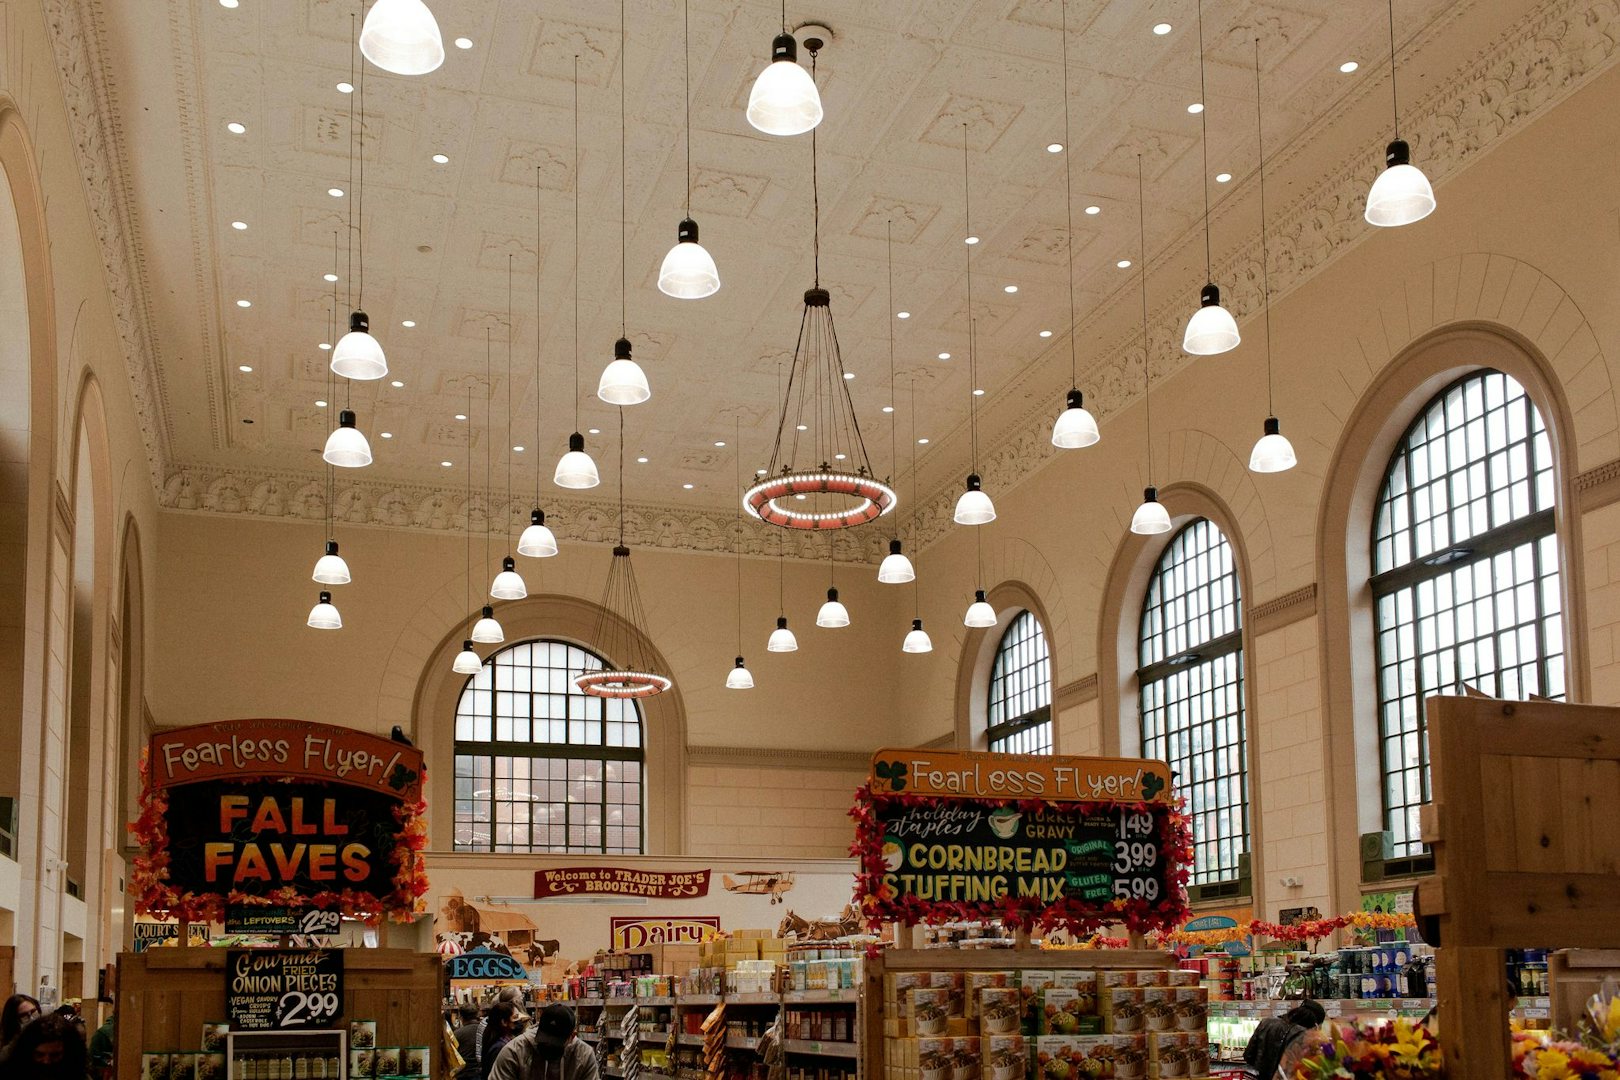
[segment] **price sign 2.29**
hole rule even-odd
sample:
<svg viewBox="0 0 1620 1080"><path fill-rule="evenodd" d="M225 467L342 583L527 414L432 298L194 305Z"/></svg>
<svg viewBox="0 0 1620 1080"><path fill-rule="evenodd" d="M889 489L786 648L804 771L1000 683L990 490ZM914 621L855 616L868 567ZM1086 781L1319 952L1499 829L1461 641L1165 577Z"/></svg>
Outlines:
<svg viewBox="0 0 1620 1080"><path fill-rule="evenodd" d="M342 1014L343 990L343 949L276 950L272 949L234 949L228 951L226 989L227 1011L232 1031L292 1030L333 1027Z"/></svg>

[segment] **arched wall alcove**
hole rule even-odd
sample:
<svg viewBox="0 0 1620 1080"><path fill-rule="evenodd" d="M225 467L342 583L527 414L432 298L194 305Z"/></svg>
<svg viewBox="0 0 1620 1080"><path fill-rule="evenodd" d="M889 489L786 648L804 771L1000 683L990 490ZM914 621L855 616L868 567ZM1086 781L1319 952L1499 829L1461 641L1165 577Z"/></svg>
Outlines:
<svg viewBox="0 0 1620 1080"><path fill-rule="evenodd" d="M1039 589L1023 580L1003 580L986 591L986 600L996 612L997 621L994 626L982 628L961 627L954 714L956 718L955 745L961 748L982 751L988 748L987 728L989 687L994 660L1001 641L1012 621L1024 610L1030 611L1041 625L1052 661L1053 707L1053 753L1065 752L1059 742L1055 700L1058 681L1056 658L1064 627L1058 626ZM1041 583L1056 589L1055 578Z"/></svg>

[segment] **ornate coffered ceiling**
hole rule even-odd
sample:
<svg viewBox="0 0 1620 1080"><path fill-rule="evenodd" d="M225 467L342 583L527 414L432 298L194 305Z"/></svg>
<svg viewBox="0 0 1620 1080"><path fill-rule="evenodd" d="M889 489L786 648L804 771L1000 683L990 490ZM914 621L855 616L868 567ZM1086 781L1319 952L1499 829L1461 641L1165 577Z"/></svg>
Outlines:
<svg viewBox="0 0 1620 1080"><path fill-rule="evenodd" d="M444 38L472 39L426 78L366 74L365 304L400 385L356 384L352 399L378 458L370 470L341 476L337 511L346 521L431 529L459 527L465 454L505 448L505 408L512 401L518 498L507 508L499 462L490 513L523 513L537 462L548 477L578 410L605 467L617 419L591 392L619 331L619 78L628 78L628 333L654 385L653 401L626 411L629 496L643 534L679 547L719 547L736 498L732 442L739 423L747 467L764 463L777 418L777 367L790 356L803 292L810 283L809 138L767 138L747 126L742 110L780 10L768 0L692 0L692 207L726 284L709 301L673 301L654 282L685 202L680 7L674 0L629 0L629 47L621 54L612 0L438 0ZM347 157L350 1L246 0L231 10L212 0L47 0L161 501L169 508L319 518L324 502L318 451L331 422L326 369L333 245L353 196ZM924 493L960 482L968 395L960 140L966 122L974 193L974 282L986 454L1006 487L1047 453L1043 430L1069 381L1064 231L1062 131L1057 0L794 0L789 16L829 24L835 38L821 58L822 265L874 464L889 472L887 331L893 322L900 381L917 385ZM1168 341L1203 280L1200 134L1194 5L1187 0L1069 0L1081 385L1100 414L1129 402L1140 383L1141 341L1114 301L1134 299L1135 219L1136 154L1146 160L1158 369L1182 361ZM1338 0L1208 0L1210 169L1237 179L1214 184L1218 276L1240 314L1256 306L1256 224L1244 198L1255 167L1251 42L1261 39L1268 147L1283 196L1273 214L1273 282L1293 286L1359 239L1359 203L1388 133L1383 21ZM1573 0L1404 0L1396 9L1411 136L1432 176L1442 178L1613 59L1615 4ZM542 489L565 534L590 539L610 501L563 498L547 479ZM515 271L515 370L497 344L492 382L484 382L486 329L504 341L508 256ZM574 393L572 219L577 188L583 224L579 272L581 396ZM570 145L574 55L580 56L582 165L575 178ZM885 293L885 229L893 222L896 304L912 317L892 321ZM467 389L493 386L494 433L477 398L467 423ZM842 554L866 558L882 540L861 537Z"/></svg>

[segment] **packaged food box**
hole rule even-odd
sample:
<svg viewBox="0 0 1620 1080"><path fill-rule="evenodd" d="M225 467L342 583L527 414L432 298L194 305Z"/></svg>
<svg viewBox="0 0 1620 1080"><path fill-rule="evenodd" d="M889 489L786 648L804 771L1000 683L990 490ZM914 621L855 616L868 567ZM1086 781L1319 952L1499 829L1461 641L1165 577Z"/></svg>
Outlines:
<svg viewBox="0 0 1620 1080"><path fill-rule="evenodd" d="M216 1052L202 1052L196 1055L195 1080L228 1080L225 1055L222 1049Z"/></svg>
<svg viewBox="0 0 1620 1080"><path fill-rule="evenodd" d="M349 1045L351 1049L370 1049L375 1048L377 1035L377 1020L352 1020L349 1025Z"/></svg>
<svg viewBox="0 0 1620 1080"><path fill-rule="evenodd" d="M950 1018L950 992L948 988L927 988L909 990L909 1009L907 1016L910 1022L910 1034L920 1037L937 1037L949 1034Z"/></svg>
<svg viewBox="0 0 1620 1080"><path fill-rule="evenodd" d="M1156 1080L1202 1077L1208 1075L1209 1065L1208 1041L1206 1035L1190 1032L1169 1032L1147 1034L1149 1053L1149 1075Z"/></svg>
<svg viewBox="0 0 1620 1080"><path fill-rule="evenodd" d="M983 1059L982 1066L982 1080L1026 1080L1028 1073L1030 1046L1022 1035L991 1036L980 1040Z"/></svg>
<svg viewBox="0 0 1620 1080"><path fill-rule="evenodd" d="M1162 1032L1174 1030L1176 1026L1176 1011L1175 990L1168 987L1142 987L1144 999L1143 1005L1144 1029L1149 1032Z"/></svg>
<svg viewBox="0 0 1620 1080"><path fill-rule="evenodd" d="M1142 988L1126 987L1114 987L1099 991L1099 1005L1108 1033L1135 1034L1145 1030L1145 992Z"/></svg>
<svg viewBox="0 0 1620 1080"><path fill-rule="evenodd" d="M1133 987L1137 985L1137 972L1133 970L1104 970L1096 973L1099 992L1114 987Z"/></svg>
<svg viewBox="0 0 1620 1080"><path fill-rule="evenodd" d="M1170 985L1170 971L1166 969L1145 969L1134 972L1136 986L1148 987L1165 986Z"/></svg>
<svg viewBox="0 0 1620 1080"><path fill-rule="evenodd" d="M1038 1036L1072 1036L1080 1034L1079 990L1054 987L1042 992L1040 1014L1038 1020Z"/></svg>
<svg viewBox="0 0 1620 1080"><path fill-rule="evenodd" d="M1017 971L989 971L967 972L964 979L965 987L967 1016L971 1019L977 1017L977 1008L981 990L988 988L1008 988L1017 986Z"/></svg>
<svg viewBox="0 0 1620 1080"><path fill-rule="evenodd" d="M378 1076L397 1076L399 1072L401 1048L397 1047L377 1047L375 1061L375 1071Z"/></svg>
<svg viewBox="0 0 1620 1080"><path fill-rule="evenodd" d="M1148 1052L1145 1042L1139 1037L1107 1035L1090 1036L1049 1036L1039 1039L1036 1057L1038 1074L1036 1080L1140 1080L1147 1075Z"/></svg>
<svg viewBox="0 0 1620 1080"><path fill-rule="evenodd" d="M429 1049L425 1047L402 1047L400 1066L400 1074L404 1076L417 1077L426 1077L430 1075L429 1068Z"/></svg>
<svg viewBox="0 0 1620 1080"><path fill-rule="evenodd" d="M1093 1015L1097 1013L1098 971L1061 971L1057 972L1056 986L1061 988L1078 990L1079 1015Z"/></svg>
<svg viewBox="0 0 1620 1080"><path fill-rule="evenodd" d="M173 1055L169 1052L143 1052L142 1057L142 1067L141 1080L170 1080L171 1062Z"/></svg>
<svg viewBox="0 0 1620 1080"><path fill-rule="evenodd" d="M1145 1035L1113 1035L1115 1062L1115 1076L1120 1080L1141 1080L1148 1075L1150 1053Z"/></svg>
<svg viewBox="0 0 1620 1080"><path fill-rule="evenodd" d="M1020 1033L1023 1015L1022 991L1016 987L987 987L979 991L978 1014L980 1036L1006 1035Z"/></svg>
<svg viewBox="0 0 1620 1080"><path fill-rule="evenodd" d="M349 1049L349 1069L348 1074L351 1079L373 1077L376 1072L376 1053L374 1048Z"/></svg>
<svg viewBox="0 0 1620 1080"><path fill-rule="evenodd" d="M916 1040L918 1058L916 1066L920 1073L920 1080L981 1080L981 1040L973 1037L954 1037L950 1038L920 1038Z"/></svg>
<svg viewBox="0 0 1620 1080"><path fill-rule="evenodd" d="M1200 975L1197 971L1186 969L1175 969L1166 973L1168 985L1181 987L1198 986L1200 982Z"/></svg>
<svg viewBox="0 0 1620 1080"><path fill-rule="evenodd" d="M1021 1032L1027 1036L1039 1035L1039 1019L1041 1008L1041 992L1057 984L1058 972L1046 970L1024 970L1019 973L1019 987L1023 1010L1021 1021Z"/></svg>
<svg viewBox="0 0 1620 1080"><path fill-rule="evenodd" d="M1175 1029L1203 1034L1207 1033L1208 1015L1208 991L1202 987L1177 987L1173 989L1175 1005Z"/></svg>
<svg viewBox="0 0 1620 1080"><path fill-rule="evenodd" d="M170 1067L170 1080L194 1080L196 1072L198 1053L193 1051L172 1053Z"/></svg>
<svg viewBox="0 0 1620 1080"><path fill-rule="evenodd" d="M205 1052L223 1052L229 1030L229 1022L208 1022L203 1025L200 1049Z"/></svg>

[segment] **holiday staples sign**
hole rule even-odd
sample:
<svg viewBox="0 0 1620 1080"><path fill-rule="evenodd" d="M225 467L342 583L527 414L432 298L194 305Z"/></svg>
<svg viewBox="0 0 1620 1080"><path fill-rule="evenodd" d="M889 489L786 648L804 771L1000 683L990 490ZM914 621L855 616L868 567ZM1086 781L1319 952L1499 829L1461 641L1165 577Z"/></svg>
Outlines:
<svg viewBox="0 0 1620 1080"><path fill-rule="evenodd" d="M423 756L415 747L364 732L334 726L280 719L234 720L161 731L151 737L149 755L152 781L158 788L203 781L254 778L301 778L387 792L400 800L420 797Z"/></svg>
<svg viewBox="0 0 1620 1080"><path fill-rule="evenodd" d="M645 871L618 867L564 867L536 870L534 882L534 898L543 899L558 896L585 895L611 895L668 899L686 899L707 896L709 889L710 871L672 872Z"/></svg>
<svg viewBox="0 0 1620 1080"><path fill-rule="evenodd" d="M925 796L1074 802L1083 801L1132 803L1169 801L1170 773L1168 765L1160 761L1091 757L1028 756L959 751L885 748L875 753L868 785L873 792Z"/></svg>
<svg viewBox="0 0 1620 1080"><path fill-rule="evenodd" d="M678 916L669 918L645 917L610 917L610 939L612 948L619 950L633 950L653 945L698 944L718 936L720 931L720 916Z"/></svg>

